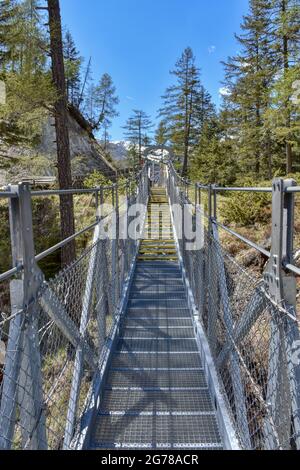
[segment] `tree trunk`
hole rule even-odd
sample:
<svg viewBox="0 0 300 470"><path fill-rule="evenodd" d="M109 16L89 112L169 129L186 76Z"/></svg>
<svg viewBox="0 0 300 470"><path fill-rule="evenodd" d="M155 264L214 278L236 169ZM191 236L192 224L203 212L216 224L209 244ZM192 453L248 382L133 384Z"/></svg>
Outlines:
<svg viewBox="0 0 300 470"><path fill-rule="evenodd" d="M142 134L141 123L141 119L139 122L139 163L141 167L142 164Z"/></svg>
<svg viewBox="0 0 300 470"><path fill-rule="evenodd" d="M52 65L52 74L58 97L55 104L55 120L57 151L58 174L59 186L60 190L72 188L71 161L68 122L67 100L66 95L65 72L63 54L63 47L60 8L59 0L48 0L49 25L50 31L50 41ZM70 195L62 195L60 199L61 235L63 240L74 234L75 230L74 216L73 197ZM67 245L62 250L62 267L73 261L75 257L75 240Z"/></svg>
<svg viewBox="0 0 300 470"><path fill-rule="evenodd" d="M182 177L186 177L187 176L188 168L188 146L186 145L185 144L184 159L182 171Z"/></svg>
<svg viewBox="0 0 300 470"><path fill-rule="evenodd" d="M286 163L287 163L286 167L287 175L292 173L293 171L293 156L292 147L290 143L288 142L286 142Z"/></svg>
<svg viewBox="0 0 300 470"><path fill-rule="evenodd" d="M258 148L256 149L255 156L255 172L257 177L259 177L260 171L261 158L260 151L260 140L258 137L259 132L261 125L260 108L260 104L257 100L256 105L256 146L258 143Z"/></svg>

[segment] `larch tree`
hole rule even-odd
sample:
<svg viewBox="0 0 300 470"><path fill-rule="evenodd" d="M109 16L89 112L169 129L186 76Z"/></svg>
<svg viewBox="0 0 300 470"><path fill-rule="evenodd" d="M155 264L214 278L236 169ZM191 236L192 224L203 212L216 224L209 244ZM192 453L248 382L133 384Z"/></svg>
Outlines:
<svg viewBox="0 0 300 470"><path fill-rule="evenodd" d="M133 147L136 147L138 151L138 155L139 163L143 162L142 161L142 147L148 145L151 141L149 134L151 133L153 126L152 122L150 118L144 111L140 110L133 110L133 114L127 121L125 127L124 125L125 132L124 134L125 138L129 140Z"/></svg>
<svg viewBox="0 0 300 470"><path fill-rule="evenodd" d="M79 106L81 90L82 86L81 79L81 68L83 60L78 50L77 49L71 33L67 31L64 38L64 57L65 67L66 85L66 89L67 99L69 103L78 108Z"/></svg>
<svg viewBox="0 0 300 470"><path fill-rule="evenodd" d="M4 140L17 144L19 140L31 145L35 143L41 131L41 125L46 115L51 109L55 96L55 91L52 85L47 62L47 40L42 24L42 20L38 11L39 2L35 0L26 0L19 2L4 0L1 5L0 22L0 56L1 60L0 77L6 84L7 98L5 106L1 106L0 113L1 127L6 126L6 130L2 129Z"/></svg>
<svg viewBox="0 0 300 470"><path fill-rule="evenodd" d="M118 111L117 113L116 107L119 103L119 99L116 93L116 89L113 83L111 76L106 72L101 78L98 85L94 86L93 90L94 96L94 104L96 116L91 123L94 130L104 129L108 130L112 123L112 119L118 116Z"/></svg>
<svg viewBox="0 0 300 470"><path fill-rule="evenodd" d="M167 144L169 137L168 132L168 128L165 122L166 121L161 120L159 123L157 128L155 132L155 141L156 145L164 146Z"/></svg>
<svg viewBox="0 0 300 470"><path fill-rule="evenodd" d="M0 72L3 72L9 65L13 70L15 60L17 59L16 54L18 47L19 42L18 25L18 21L20 18L20 6L16 0L0 0Z"/></svg>

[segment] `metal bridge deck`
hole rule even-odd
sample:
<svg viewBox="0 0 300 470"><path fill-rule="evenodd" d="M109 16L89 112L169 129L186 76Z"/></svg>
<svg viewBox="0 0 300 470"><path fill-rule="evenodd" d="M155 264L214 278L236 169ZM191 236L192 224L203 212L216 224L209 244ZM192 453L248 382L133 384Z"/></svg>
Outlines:
<svg viewBox="0 0 300 470"><path fill-rule="evenodd" d="M192 319L177 258L174 240L168 240L168 249L165 253L165 242L159 237L150 242L146 240L142 242L125 317L110 366L92 437L91 449L139 449L143 448L166 449L222 449L223 445L217 422L216 414L202 366L194 331ZM149 208L151 215L152 203L158 201L167 208L166 196L158 190L153 190ZM160 228L160 235L164 227L163 223Z"/></svg>

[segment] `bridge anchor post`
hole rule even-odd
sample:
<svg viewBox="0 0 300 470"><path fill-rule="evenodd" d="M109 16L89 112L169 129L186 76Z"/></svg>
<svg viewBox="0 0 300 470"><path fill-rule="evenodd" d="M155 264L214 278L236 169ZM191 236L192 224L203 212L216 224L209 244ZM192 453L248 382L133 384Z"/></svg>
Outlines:
<svg viewBox="0 0 300 470"><path fill-rule="evenodd" d="M296 280L294 275L285 271L284 264L293 262L294 214L294 194L286 191L288 187L296 186L296 182L292 180L275 179L273 183L272 190L272 239L271 256L266 268L264 276L265 287L275 305L271 310L270 344L269 349L269 364L267 394L267 400L273 429L270 429L270 419L266 420L264 428L265 442L265 449L282 448L280 449L291 449L291 427L295 427L293 433L296 437L294 443L299 450L300 446L300 365L293 360L293 352L296 344L300 344L299 330L296 319ZM280 309L276 308L277 304Z"/></svg>

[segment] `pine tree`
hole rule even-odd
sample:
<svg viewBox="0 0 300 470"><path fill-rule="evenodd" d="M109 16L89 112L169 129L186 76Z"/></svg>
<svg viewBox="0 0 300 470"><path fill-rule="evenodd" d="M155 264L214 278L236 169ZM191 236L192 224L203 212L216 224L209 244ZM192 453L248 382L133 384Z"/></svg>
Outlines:
<svg viewBox="0 0 300 470"><path fill-rule="evenodd" d="M109 133L109 128L110 126L106 123L104 123L103 126L103 130L102 137L104 150L107 151L107 149L111 136Z"/></svg>
<svg viewBox="0 0 300 470"><path fill-rule="evenodd" d="M167 144L168 140L168 129L166 125L165 121L161 120L156 130L155 135L155 139L156 145L160 146L164 146Z"/></svg>
<svg viewBox="0 0 300 470"><path fill-rule="evenodd" d="M136 145L131 143L128 149L127 155L127 159L128 167L132 169L135 169L139 164L140 159L139 156L138 149Z"/></svg>
<svg viewBox="0 0 300 470"><path fill-rule="evenodd" d="M92 83L92 71L91 73L92 65L92 58L90 57L88 62L84 73L83 74L83 78L79 95L78 105L78 109L85 115L86 115L86 102L88 99L89 94L88 91Z"/></svg>
<svg viewBox="0 0 300 470"><path fill-rule="evenodd" d="M176 83L167 89L163 98L163 106L159 112L159 116L163 119L168 129L168 137L178 155L183 156L183 163L182 174L186 176L188 169L189 155L192 148L197 143L201 129L208 114L213 113L213 107L210 97L201 84L199 70L196 66L196 60L191 48L186 48L180 58L176 63L175 69L170 73L176 77Z"/></svg>
<svg viewBox="0 0 300 470"><path fill-rule="evenodd" d="M287 174L291 173L293 169L293 149L297 144L297 140L295 128L299 128L299 111L295 110L291 102L291 97L293 93L292 85L294 81L299 78L300 44L300 4L299 0L273 0L273 10L272 35L274 43L273 47L276 70L275 99L273 100L274 112L269 113L270 118L277 123L275 127L275 134L283 144L285 149L286 170Z"/></svg>
<svg viewBox="0 0 300 470"><path fill-rule="evenodd" d="M119 103L119 99L116 95L116 89L114 85L111 76L106 73L102 76L98 85L93 88L93 92L94 96L93 99L94 107L93 111L93 116L91 116L91 122L93 129L99 130L100 129L107 129L111 126L113 118L118 116L118 112L116 111L116 107ZM96 113L96 118L94 115Z"/></svg>
<svg viewBox="0 0 300 470"><path fill-rule="evenodd" d="M68 102L74 106L79 107L80 95L82 86L81 81L81 73L82 59L77 49L74 41L70 32L67 31L64 38L64 57L65 65L66 85L66 89Z"/></svg>
<svg viewBox="0 0 300 470"><path fill-rule="evenodd" d="M235 157L233 151L233 143L230 139L225 139L224 130L220 122L216 119L213 121L205 124L198 144L193 151L191 158L191 168L189 172L191 179L211 184L212 183L219 185L231 185L235 183L238 169Z"/></svg>
<svg viewBox="0 0 300 470"><path fill-rule="evenodd" d="M47 43L44 32L41 25L41 18L38 10L39 4L39 0L23 0L21 3L14 0L1 0L0 7L0 58L2 65L2 69L9 72L33 74L38 71L45 70L47 59L46 55Z"/></svg>
<svg viewBox="0 0 300 470"><path fill-rule="evenodd" d="M254 173L258 176L269 165L270 147L269 136L264 131L264 114L270 103L270 88L273 79L274 69L270 38L268 33L271 15L271 4L269 0L250 0L250 12L245 17L241 27L243 32L240 36L236 36L237 40L241 47L241 51L236 57L230 57L227 63L225 63L226 79L225 84L227 92L224 101L224 105L229 123L228 134L236 141L239 162L244 171Z"/></svg>
<svg viewBox="0 0 300 470"><path fill-rule="evenodd" d="M52 85L48 67L47 48L48 44L43 27L43 18L38 10L39 4L38 0L25 0L21 2L4 1L1 5L0 30L2 60L0 78L6 82L7 98L6 106L1 106L0 117L9 123L3 136L9 143L11 136L15 135L15 142L26 139L28 144L32 144L40 134L42 122L55 101L55 91Z"/></svg>
<svg viewBox="0 0 300 470"><path fill-rule="evenodd" d="M20 7L15 0L0 0L0 71L6 69L14 63L15 56L16 52L16 47L18 40L17 34L18 24L18 19L20 19Z"/></svg>
<svg viewBox="0 0 300 470"><path fill-rule="evenodd" d="M133 110L133 114L127 121L126 125L124 126L125 132L125 138L129 140L133 147L136 147L138 150L138 155L140 164L142 160L142 147L149 145L151 140L149 134L153 127L150 117L142 110Z"/></svg>

